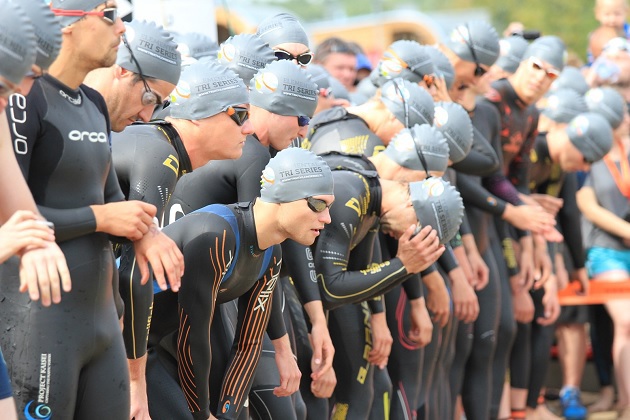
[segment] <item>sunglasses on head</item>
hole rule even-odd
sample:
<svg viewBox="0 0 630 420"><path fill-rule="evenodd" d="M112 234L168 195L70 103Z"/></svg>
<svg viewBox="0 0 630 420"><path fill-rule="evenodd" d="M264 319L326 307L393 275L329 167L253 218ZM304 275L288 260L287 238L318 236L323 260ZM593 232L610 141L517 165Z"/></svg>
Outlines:
<svg viewBox="0 0 630 420"><path fill-rule="evenodd" d="M554 80L559 77L560 73L561 72L554 68L545 68L541 60L538 59L534 57L530 57L530 61L532 68L536 70L540 70L544 71L546 75L549 79Z"/></svg>
<svg viewBox="0 0 630 420"><path fill-rule="evenodd" d="M230 117L238 126L242 126L248 120L249 116L249 111L247 108L231 106L224 110Z"/></svg>
<svg viewBox="0 0 630 420"><path fill-rule="evenodd" d="M308 206L312 211L316 213L320 213L324 211L326 208L331 208L329 207L333 204L328 204L325 200L319 199L312 197L308 197L304 199L307 201Z"/></svg>
<svg viewBox="0 0 630 420"><path fill-rule="evenodd" d="M86 16L97 16L102 18L108 23L113 25L116 21L118 17L118 13L117 8L111 7L98 11L93 11L73 10L63 9L51 8L52 12L57 16L83 17Z"/></svg>
<svg viewBox="0 0 630 420"><path fill-rule="evenodd" d="M301 65L305 66L309 64L313 58L313 53L309 52L302 53L296 56L286 51L282 50L275 50L274 53L278 60L291 60L289 61L295 60Z"/></svg>
<svg viewBox="0 0 630 420"><path fill-rule="evenodd" d="M474 46L471 41L471 37L470 32L468 25L466 25L466 30L468 35L467 37L463 36L463 35L459 28L457 30L464 40L470 51L474 61L476 67L474 73L475 77L481 77L488 71L481 66L477 58L475 51Z"/></svg>
<svg viewBox="0 0 630 420"><path fill-rule="evenodd" d="M299 127L303 127L308 126L310 122L310 118L306 116L297 116L298 121L298 125Z"/></svg>
<svg viewBox="0 0 630 420"><path fill-rule="evenodd" d="M153 106L162 104L162 100L158 96L149 86L145 77L142 71L140 64L136 58L131 47L128 42L124 33L122 39L125 46L128 50L130 54L130 57L136 66L138 70L138 74L140 78L144 85L145 90L142 95L141 101L143 106Z"/></svg>

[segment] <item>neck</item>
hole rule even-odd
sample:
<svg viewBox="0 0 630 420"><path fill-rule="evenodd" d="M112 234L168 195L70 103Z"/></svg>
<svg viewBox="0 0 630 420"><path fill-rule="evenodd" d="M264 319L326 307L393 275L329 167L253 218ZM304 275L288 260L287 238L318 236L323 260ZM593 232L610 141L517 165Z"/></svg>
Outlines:
<svg viewBox="0 0 630 420"><path fill-rule="evenodd" d="M67 86L77 90L86 77L88 73L94 69L88 67L86 62L78 59L78 55L71 47L65 47L67 48L62 48L58 57L51 65L49 69L49 74Z"/></svg>
<svg viewBox="0 0 630 420"><path fill-rule="evenodd" d="M381 104L373 99L361 105L347 108L347 111L352 114L356 115L363 119L367 124L369 129L379 137L382 135L382 129L387 121L388 114L384 106L383 107L379 106Z"/></svg>
<svg viewBox="0 0 630 420"><path fill-rule="evenodd" d="M383 153L378 153L377 155L373 155L368 158L374 165L380 178L388 180L394 179L395 173L395 169L399 166L396 164Z"/></svg>
<svg viewBox="0 0 630 420"><path fill-rule="evenodd" d="M385 214L393 208L400 204L401 197L406 197L409 195L405 190L408 184L389 180L385 179L379 178L381 189L381 215Z"/></svg>
<svg viewBox="0 0 630 420"><path fill-rule="evenodd" d="M101 68L90 71L85 77L83 83L99 92L103 97L109 109L113 109L110 105L111 95L111 89L114 83L113 66L108 68Z"/></svg>
<svg viewBox="0 0 630 420"><path fill-rule="evenodd" d="M610 152L608 154L609 157L615 160L620 159L622 154L622 146L626 154L630 149L630 136L623 136L619 137L615 136Z"/></svg>
<svg viewBox="0 0 630 420"><path fill-rule="evenodd" d="M268 132L269 134L268 126L269 122L267 120L269 116L265 111L260 108L251 105L250 115L250 119L254 128L255 133L259 140L262 145L266 146L270 146Z"/></svg>
<svg viewBox="0 0 630 420"><path fill-rule="evenodd" d="M276 215L278 210L278 205L274 203L267 203L257 198L253 206L253 214L255 225L258 245L261 250L264 250L282 242L289 237L278 227Z"/></svg>

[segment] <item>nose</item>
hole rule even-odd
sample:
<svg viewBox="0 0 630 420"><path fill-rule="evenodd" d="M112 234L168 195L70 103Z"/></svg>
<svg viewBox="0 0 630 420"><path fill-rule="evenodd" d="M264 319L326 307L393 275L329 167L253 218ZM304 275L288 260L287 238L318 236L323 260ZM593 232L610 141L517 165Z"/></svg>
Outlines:
<svg viewBox="0 0 630 420"><path fill-rule="evenodd" d="M121 35L126 32L126 28L121 18L119 17L115 20L114 26L117 34Z"/></svg>
<svg viewBox="0 0 630 420"><path fill-rule="evenodd" d="M329 208L326 208L323 212L319 213L319 215L318 220L323 223L326 224L332 223L331 222L331 218Z"/></svg>
<svg viewBox="0 0 630 420"><path fill-rule="evenodd" d="M252 123L251 122L248 118L242 126L241 129L241 133L245 135L250 135L254 133L254 128Z"/></svg>
<svg viewBox="0 0 630 420"><path fill-rule="evenodd" d="M138 113L138 117L144 122L148 122L151 120L154 110L154 106L152 105L147 105L149 106L144 106L140 112Z"/></svg>
<svg viewBox="0 0 630 420"><path fill-rule="evenodd" d="M299 127L298 133L298 137L303 138L305 138L308 133L308 124L307 126L301 127Z"/></svg>

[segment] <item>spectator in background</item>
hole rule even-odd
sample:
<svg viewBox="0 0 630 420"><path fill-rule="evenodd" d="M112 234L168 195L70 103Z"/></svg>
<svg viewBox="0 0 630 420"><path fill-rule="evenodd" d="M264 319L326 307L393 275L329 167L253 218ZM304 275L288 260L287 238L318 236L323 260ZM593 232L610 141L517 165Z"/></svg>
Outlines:
<svg viewBox="0 0 630 420"><path fill-rule="evenodd" d="M355 81L357 74L357 54L355 48L349 43L339 38L333 37L325 40L316 47L314 61L328 71L332 77L336 78L349 91L355 90Z"/></svg>

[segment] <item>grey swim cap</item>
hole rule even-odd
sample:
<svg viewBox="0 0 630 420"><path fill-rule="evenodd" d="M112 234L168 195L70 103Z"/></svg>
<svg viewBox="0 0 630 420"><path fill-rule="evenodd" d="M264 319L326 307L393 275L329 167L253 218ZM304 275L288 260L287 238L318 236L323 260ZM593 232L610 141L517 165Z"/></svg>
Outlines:
<svg viewBox="0 0 630 420"><path fill-rule="evenodd" d="M240 34L229 38L221 44L217 56L220 63L225 65L233 70L239 75L247 86L251 80L257 72L276 59L273 50L261 39L252 34Z"/></svg>
<svg viewBox="0 0 630 420"><path fill-rule="evenodd" d="M106 1L100 0L52 0L51 5L53 9L72 10L90 11L94 9ZM82 16L59 16L59 21L62 27L68 26L83 18Z"/></svg>
<svg viewBox="0 0 630 420"><path fill-rule="evenodd" d="M316 84L311 81L306 71L291 61L281 60L270 63L256 74L250 83L250 94L251 104L257 106L275 114L286 116L303 116L312 117L316 108L319 92Z"/></svg>
<svg viewBox="0 0 630 420"><path fill-rule="evenodd" d="M256 35L273 48L280 44L287 43L298 43L309 47L309 42L308 37L302 25L293 15L286 13L282 13L268 18L262 21L257 29Z"/></svg>
<svg viewBox="0 0 630 420"><path fill-rule="evenodd" d="M500 53L499 57L495 63L495 65L507 72L514 73L519 66L523 56L530 43L520 36L508 36L510 37L503 38L499 41L500 47Z"/></svg>
<svg viewBox="0 0 630 420"><path fill-rule="evenodd" d="M589 111L602 115L608 122L613 129L617 129L623 120L626 112L627 112L624 99L617 91L610 87L600 87L590 89L584 96Z"/></svg>
<svg viewBox="0 0 630 420"><path fill-rule="evenodd" d="M179 34L175 34L175 41L177 44L177 49L180 53L183 59L189 58L190 57L198 60L204 57L216 57L219 50L218 44L210 37L204 34L195 32L188 32L190 33Z"/></svg>
<svg viewBox="0 0 630 420"><path fill-rule="evenodd" d="M463 201L458 191L449 182L437 177L432 177L419 182L411 182L409 186L412 203L417 217L420 224L424 226L429 225L436 230L441 244L448 243L457 233L463 219L464 211Z"/></svg>
<svg viewBox="0 0 630 420"><path fill-rule="evenodd" d="M459 104L452 102L439 102L435 104L435 111L434 126L444 135L448 142L450 153L450 160L454 163L461 161L468 155L472 146L473 138L473 126L467 111Z"/></svg>
<svg viewBox="0 0 630 420"><path fill-rule="evenodd" d="M523 56L523 60L525 60L534 57L544 61L562 72L567 60L567 53L565 43L559 38L555 36L544 36L533 41L526 50Z"/></svg>
<svg viewBox="0 0 630 420"><path fill-rule="evenodd" d="M455 74L454 69L450 61L446 55L441 51L437 48L433 46L427 46L436 70L437 75L441 76L444 78L447 88L450 89L453 83L455 78Z"/></svg>
<svg viewBox="0 0 630 420"><path fill-rule="evenodd" d="M429 47L421 45L418 42L409 40L398 40L391 44L386 50L376 67L378 76L376 80L373 80L377 86L381 87L388 80L399 77L413 83L417 83L423 80L423 76L435 74L435 69Z"/></svg>
<svg viewBox="0 0 630 420"><path fill-rule="evenodd" d="M181 56L171 34L153 22L136 20L124 24L127 30L124 34L136 60L139 64L144 76L150 77L177 85L181 72ZM131 52L123 43L119 48L116 64L129 71L139 74L138 66L131 56Z"/></svg>
<svg viewBox="0 0 630 420"><path fill-rule="evenodd" d="M568 123L576 116L589 110L583 96L571 89L563 88L550 93L539 101L541 114L554 121L560 123Z"/></svg>
<svg viewBox="0 0 630 420"><path fill-rule="evenodd" d="M32 65L35 63L37 51L37 39L35 33L35 29L33 25L22 8L15 2L7 0L0 0L0 33L0 76L6 78L10 83L19 84L27 72L31 70Z"/></svg>
<svg viewBox="0 0 630 420"><path fill-rule="evenodd" d="M327 89L331 87L331 82L330 80L332 77L323 67L317 64L311 64L304 69L310 77L312 82L316 84L319 89Z"/></svg>
<svg viewBox="0 0 630 420"><path fill-rule="evenodd" d="M612 145L613 139L612 129L606 119L600 115L592 112L588 112L579 115L572 120L566 129L566 132L571 142L582 154L587 162L593 163L603 158L609 151Z"/></svg>
<svg viewBox="0 0 630 420"><path fill-rule="evenodd" d="M474 48L475 55L479 64L483 64L487 66L492 66L498 58L500 49L499 44L499 37L495 29L488 23L484 21L470 21L454 28L445 44L460 58L465 61L472 62L476 62L470 49Z"/></svg>
<svg viewBox="0 0 630 420"><path fill-rule="evenodd" d="M35 64L43 70L47 69L57 57L62 43L61 25L58 19L46 4L41 0L21 0L19 3L33 24L37 40L37 55Z"/></svg>
<svg viewBox="0 0 630 420"><path fill-rule="evenodd" d="M581 95L585 95L590 87L586 81L582 73L578 68L571 66L566 66L562 71L560 75L552 84L549 91L559 90L557 89L566 88L572 89Z"/></svg>
<svg viewBox="0 0 630 420"><path fill-rule="evenodd" d="M268 163L262 173L261 180L261 200L270 203L285 203L302 199L312 196L333 194L333 179L331 171L327 163L319 156L305 149L292 147L280 151Z"/></svg>
<svg viewBox="0 0 630 420"><path fill-rule="evenodd" d="M437 171L444 172L448 166L449 152L449 147L447 141L440 131L427 124L415 125L410 129L405 128L398 133L389 143L384 152L389 157L400 166L414 170L425 171ZM422 161L421 155L423 156L427 166L426 169Z"/></svg>
<svg viewBox="0 0 630 420"><path fill-rule="evenodd" d="M384 84L381 90L381 100L403 125L410 127L417 124L427 124L432 125L434 117L434 103L432 97L427 91L416 84L399 78L388 81Z"/></svg>
<svg viewBox="0 0 630 420"><path fill-rule="evenodd" d="M239 77L231 70L220 64L215 60L201 60L185 68L182 73L180 81L170 96L171 104L171 117L179 119L198 120L210 117L224 111L229 107L249 103L247 88Z"/></svg>

